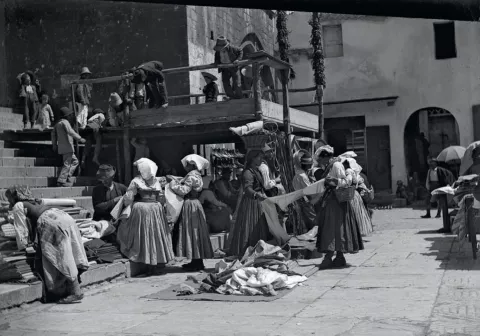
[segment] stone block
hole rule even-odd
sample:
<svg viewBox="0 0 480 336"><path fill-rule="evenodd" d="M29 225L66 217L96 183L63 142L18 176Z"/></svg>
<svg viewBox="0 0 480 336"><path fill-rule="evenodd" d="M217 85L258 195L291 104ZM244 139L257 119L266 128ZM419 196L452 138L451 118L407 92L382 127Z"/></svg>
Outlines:
<svg viewBox="0 0 480 336"><path fill-rule="evenodd" d="M133 277L144 274L147 272L147 266L144 264L133 262L130 261L126 263L126 277Z"/></svg>
<svg viewBox="0 0 480 336"><path fill-rule="evenodd" d="M19 149L3 148L1 148L0 151L0 157L14 157L18 155L19 151Z"/></svg>
<svg viewBox="0 0 480 336"><path fill-rule="evenodd" d="M42 297L42 284L38 282L32 285L8 284L0 284L0 310L10 308L38 300Z"/></svg>
<svg viewBox="0 0 480 336"><path fill-rule="evenodd" d="M98 283L116 278L121 276L125 277L127 273L126 271L127 269L126 265L128 262L122 260L109 264L100 264L91 266L86 272L82 274L80 278L82 286L87 286L93 284Z"/></svg>

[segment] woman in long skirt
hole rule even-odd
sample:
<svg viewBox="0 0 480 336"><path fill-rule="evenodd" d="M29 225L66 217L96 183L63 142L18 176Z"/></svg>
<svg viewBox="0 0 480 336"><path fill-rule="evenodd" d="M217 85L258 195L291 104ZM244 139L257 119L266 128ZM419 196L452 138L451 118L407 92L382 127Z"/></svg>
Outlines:
<svg viewBox="0 0 480 336"><path fill-rule="evenodd" d="M82 241L80 232L73 218L63 211L43 205L41 201L34 199L27 187L14 187L7 190L6 195L13 208L14 222L18 247L21 251L38 240L37 253L40 257L42 267L38 270L43 279L46 291L46 301L61 299L58 303L72 303L82 300L83 296L78 279L79 271L84 271L88 269L88 261Z"/></svg>
<svg viewBox="0 0 480 336"><path fill-rule="evenodd" d="M262 150L252 150L247 154L246 161L246 167L243 173L242 178L243 195L238 208L236 220L233 228L229 254L235 256L242 257L246 250L250 246L255 246L259 240L269 241L270 235L266 219L261 207L261 202L266 199L265 192L262 182L263 178L258 168L262 163L264 158L264 154Z"/></svg>
<svg viewBox="0 0 480 336"><path fill-rule="evenodd" d="M148 265L150 273L155 273L157 264L162 267L167 263L174 258L171 236L164 208L162 204L163 200L162 187L160 179L155 176L158 169L157 165L153 161L143 158L134 163L140 172L140 176L135 177L130 184L124 197L124 206L132 205L131 213L128 219L120 224L117 234L121 252L132 261Z"/></svg>
<svg viewBox="0 0 480 336"><path fill-rule="evenodd" d="M209 235L209 232L205 214L202 205L198 199L203 188L203 181L200 171L209 168L209 161L198 155L192 154L185 157L181 160L183 166L188 173L183 179L170 181L170 189L176 194L184 198L184 202L178 223L178 239L176 248L177 256L186 258L191 260L191 262L182 266L186 271L200 271L204 269L203 259L209 259L214 257L213 251Z"/></svg>
<svg viewBox="0 0 480 336"><path fill-rule="evenodd" d="M328 156L323 156L323 161L330 161L322 177L325 181L326 190L318 207L317 218L319 228L317 239L317 248L319 252L325 253L324 259L319 266L320 269L324 269L336 267L346 267L345 253L356 253L364 248L360 228L360 220L359 209L356 205L355 201L340 202L335 194L336 187L347 187L352 185L352 175L347 176L344 165L341 158L336 158L328 159ZM356 191L354 197L361 199L359 194ZM317 160L322 161L321 157L317 155ZM336 259L332 259L336 251ZM322 152L322 147L316 153Z"/></svg>

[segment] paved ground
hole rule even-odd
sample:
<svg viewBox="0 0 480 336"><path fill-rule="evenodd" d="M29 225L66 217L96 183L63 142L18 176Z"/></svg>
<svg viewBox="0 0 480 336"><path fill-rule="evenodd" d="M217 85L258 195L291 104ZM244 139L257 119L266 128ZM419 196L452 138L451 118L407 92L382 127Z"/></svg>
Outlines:
<svg viewBox="0 0 480 336"><path fill-rule="evenodd" d="M69 335L296 335L349 336L412 336L417 335L440 336L480 335L480 263L472 260L469 247L461 248L454 242L453 237L436 234L430 231L441 226L441 220L420 220L421 211L405 209L376 211L375 215L376 233L367 241L365 252L347 257L353 267L343 270L321 271L312 276L304 286L296 288L292 293L276 301L259 303L239 303L172 301L148 301L140 297L158 291L184 279L185 275L174 274L158 277L126 280L89 290L83 303L69 306L33 304L0 315L0 335L39 335L44 336Z"/></svg>

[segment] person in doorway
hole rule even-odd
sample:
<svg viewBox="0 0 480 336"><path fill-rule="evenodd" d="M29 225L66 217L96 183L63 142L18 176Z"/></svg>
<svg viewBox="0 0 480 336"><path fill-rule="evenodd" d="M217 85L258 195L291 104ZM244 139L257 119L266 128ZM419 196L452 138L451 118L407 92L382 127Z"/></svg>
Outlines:
<svg viewBox="0 0 480 336"><path fill-rule="evenodd" d="M438 161L434 158L429 158L428 161L429 169L427 175L426 184L426 188L428 191L428 196L426 199L426 209L427 213L421 218L431 218L431 205L432 191L439 188L444 187L448 185L452 185L455 181L453 174L448 170L444 168L438 167ZM441 218L441 205L442 199L438 198L440 201L437 207L437 213L436 218ZM437 232L442 233L446 233L442 228ZM446 216L447 214L443 214Z"/></svg>
<svg viewBox="0 0 480 336"><path fill-rule="evenodd" d="M40 126L42 130L49 129L54 122L54 116L52 108L49 103L49 97L46 93L41 96L41 102L40 111L37 122Z"/></svg>
<svg viewBox="0 0 480 336"><path fill-rule="evenodd" d="M134 84L144 84L147 91L147 98L149 101L149 108L159 108L161 107L166 108L168 105L168 98L165 79L163 72L164 67L162 62L156 61L149 61L131 70L133 77L131 81Z"/></svg>
<svg viewBox="0 0 480 336"><path fill-rule="evenodd" d="M165 201L161 179L156 176L158 168L154 162L146 158L142 158L134 163L140 174L132 180L123 198L124 206L131 206L131 213L127 220L120 223L117 233L117 239L120 245L120 249L123 254L133 262L141 263L149 266L149 274L160 274L162 269L168 262L174 258L174 255L170 231L163 205Z"/></svg>
<svg viewBox="0 0 480 336"><path fill-rule="evenodd" d="M176 230L176 249L178 257L184 257L191 260L191 262L182 266L187 271L200 271L204 269L203 259L212 259L214 255L209 235L209 231L204 211L199 198L203 188L203 180L200 172L209 168L209 161L199 155L191 154L183 158L181 162L187 174L184 178L170 181L170 188L175 194L184 198L183 206Z"/></svg>
<svg viewBox="0 0 480 336"><path fill-rule="evenodd" d="M214 75L207 72L202 72L204 79L207 84L203 89L202 91L205 95L205 101L206 103L217 102L218 98L219 92L218 86L216 82L218 78Z"/></svg>
<svg viewBox="0 0 480 336"><path fill-rule="evenodd" d="M45 301L58 300L58 303L67 304L81 301L83 297L79 282L79 271L86 271L89 265L83 244L80 232L73 218L63 211L43 205L41 201L34 198L28 188L12 187L7 190L6 196L13 210L15 228L29 228L25 230L17 230L17 240L26 243L25 233L33 241L38 241L36 248L37 255L41 261L41 266L38 270L43 280L47 296Z"/></svg>
<svg viewBox="0 0 480 336"><path fill-rule="evenodd" d="M135 150L134 162L140 159L141 158L150 158L150 151L148 145L147 139L145 138L132 138L131 143Z"/></svg>
<svg viewBox="0 0 480 336"><path fill-rule="evenodd" d="M90 153L93 141L95 141L95 145L94 154L92 161L94 163L98 166L100 166L100 160L99 162L102 146L102 138L100 130L105 123L105 114L103 110L97 108L93 110L93 116L89 118L87 124L86 129L92 129L93 134L87 138L87 141L83 153L81 162L81 166L85 168L86 161Z"/></svg>
<svg viewBox="0 0 480 336"><path fill-rule="evenodd" d="M217 199L214 192L210 188L211 178L206 176L203 179L203 189L199 196L199 200L203 207L205 213L206 219L209 229L210 234L221 233L219 232L228 231L230 227L231 215L231 211L228 205L222 202Z"/></svg>
<svg viewBox="0 0 480 336"><path fill-rule="evenodd" d="M37 92L36 87L32 84L30 74L24 73L21 77L21 86L19 96L21 105L23 108L23 118L24 128L26 129L30 123L30 128L34 128L35 123L37 119L38 109L38 103L39 101Z"/></svg>
<svg viewBox="0 0 480 336"><path fill-rule="evenodd" d="M317 247L318 251L325 254L324 260L319 266L320 269L341 268L346 266L345 253L356 253L364 249L361 233L360 222L361 218L370 219L368 215L362 217L359 211L365 211L363 203L360 195L356 190L354 193L354 200L349 200L342 202L338 200L335 190L339 187L348 187L359 181L354 181L355 174L347 174L344 164L345 158L331 158L319 155L319 164L326 167L320 179L325 179L325 190L317 208L317 223L319 228L317 238ZM331 147L327 145L319 148L316 152L320 154L324 151L330 152ZM332 258L336 252L336 258Z"/></svg>
<svg viewBox="0 0 480 336"><path fill-rule="evenodd" d="M74 114L72 110L67 107L61 107L61 113L62 119L56 124L51 134L52 139L53 151L62 156L63 166L57 181L58 186L65 187L71 187L73 184L72 178L75 171L79 164L79 162L75 154L73 139L81 143L85 143L87 141L74 131L71 125L74 121Z"/></svg>
<svg viewBox="0 0 480 336"><path fill-rule="evenodd" d="M85 129L87 125L88 112L89 110L91 95L92 88L91 84L87 84L81 83L83 84L77 84L75 92L75 101L81 104L80 106L80 110L76 111L77 115L77 122L80 129ZM80 80L89 79L92 74L88 68L89 67L83 67L80 76Z"/></svg>
<svg viewBox="0 0 480 336"><path fill-rule="evenodd" d="M243 50L230 44L230 42L225 37L221 36L217 40L214 49L215 53L214 60L215 65L226 64L237 64L243 59ZM219 68L218 70L222 77L222 81L225 92L228 98L233 99L233 98L238 99L242 98L241 79L240 71L238 67L233 67L229 68Z"/></svg>
<svg viewBox="0 0 480 336"><path fill-rule="evenodd" d="M127 192L127 187L124 185L113 181L117 170L111 165L105 164L100 166L96 175L97 179L101 184L94 188L92 194L92 202L94 209L93 220L96 221L104 220L111 221L112 219L111 212L122 197Z"/></svg>
<svg viewBox="0 0 480 336"><path fill-rule="evenodd" d="M232 169L228 168L224 168L221 172L221 176L214 184L214 188L216 192L218 198L224 203L228 205L232 212L236 210L235 209L237 204L238 196L238 192L235 191L230 181L232 173Z"/></svg>

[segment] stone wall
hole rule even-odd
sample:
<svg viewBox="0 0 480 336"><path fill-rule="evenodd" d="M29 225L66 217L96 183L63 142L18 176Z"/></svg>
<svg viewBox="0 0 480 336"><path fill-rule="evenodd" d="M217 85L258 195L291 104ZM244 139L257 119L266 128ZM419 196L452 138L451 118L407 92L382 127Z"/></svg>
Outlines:
<svg viewBox="0 0 480 336"><path fill-rule="evenodd" d="M232 43L238 46L242 44L246 37L252 40L257 40L257 47L262 48L268 53L273 54L275 41L275 27L273 18L270 18L264 10L245 9L187 6L188 26L188 37L189 61L190 65L196 65L213 63L214 59L213 47L215 44L216 38L222 35L230 39ZM190 85L191 93L201 93L204 83L199 72L190 72ZM217 70L210 70L216 75L218 74ZM221 80L218 85L221 87ZM223 92L222 87L219 91Z"/></svg>
<svg viewBox="0 0 480 336"><path fill-rule="evenodd" d="M187 23L185 6L139 3L116 2L85 0L74 1L50 0L29 1L25 0L5 0L5 27L6 39L5 44L7 68L6 79L8 86L8 97L2 97L2 105L13 106L17 88L16 75L26 69L37 70L45 89L60 91L64 96L69 94L69 83L79 72L82 66L88 66L96 77L116 75L145 61L161 60L167 68L188 65ZM168 75L168 89L170 95L188 94L189 90L188 74ZM106 109L108 94L116 88L115 84L95 85L93 102L98 106ZM2 69L2 64L0 60L0 74Z"/></svg>

